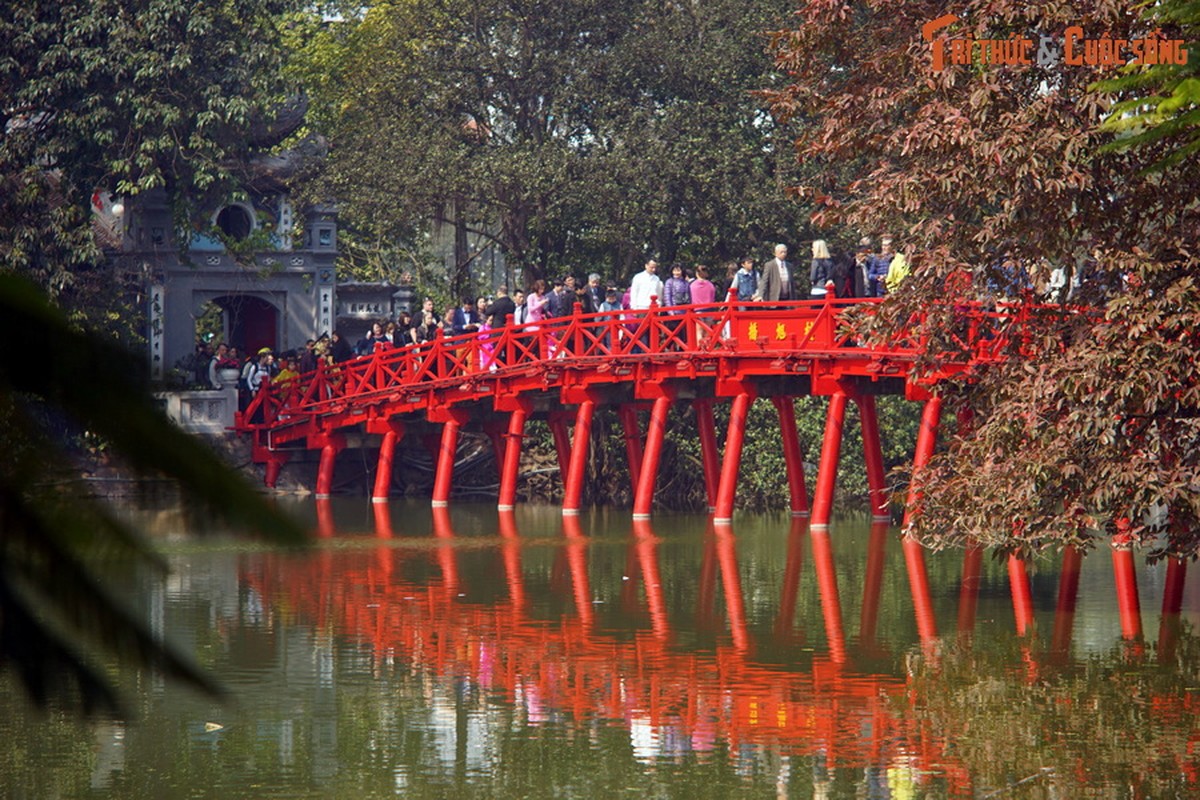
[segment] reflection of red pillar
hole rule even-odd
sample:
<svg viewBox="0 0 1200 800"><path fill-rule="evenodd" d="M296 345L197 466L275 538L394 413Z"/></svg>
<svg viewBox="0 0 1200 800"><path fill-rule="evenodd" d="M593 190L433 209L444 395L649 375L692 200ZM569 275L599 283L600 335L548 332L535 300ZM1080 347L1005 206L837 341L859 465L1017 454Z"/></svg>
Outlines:
<svg viewBox="0 0 1200 800"><path fill-rule="evenodd" d="M510 510L502 511L498 514L498 525L499 535L505 539L515 539L519 537L519 534L515 519L515 514Z"/></svg>
<svg viewBox="0 0 1200 800"><path fill-rule="evenodd" d="M716 569L716 547L711 522L704 541L702 560L699 574L697 592L697 627L706 628L713 626L713 615L715 603Z"/></svg>
<svg viewBox="0 0 1200 800"><path fill-rule="evenodd" d="M448 595L456 593L459 581L455 549L453 542L454 537L449 510L444 506L437 506L432 509L433 532L436 537L445 541L437 550L437 559L442 572L445 589Z"/></svg>
<svg viewBox="0 0 1200 800"><path fill-rule="evenodd" d="M864 577L863 604L860 614L859 642L865 646L875 643L879 605L886 555L886 545L889 532L888 522L881 520L872 522Z"/></svg>
<svg viewBox="0 0 1200 800"><path fill-rule="evenodd" d="M1186 561L1172 557L1167 560L1167 566L1157 649L1158 660L1163 663L1173 659L1180 630L1180 617L1186 572Z"/></svg>
<svg viewBox="0 0 1200 800"><path fill-rule="evenodd" d="M460 422L456 417L451 417L444 422L436 469L432 500L432 506L437 507L444 507L448 505L457 450Z"/></svg>
<svg viewBox="0 0 1200 800"><path fill-rule="evenodd" d="M975 625L981 574L983 549L974 545L966 547L963 559L962 576L960 584L958 616L958 630L960 634L969 634L973 632Z"/></svg>
<svg viewBox="0 0 1200 800"><path fill-rule="evenodd" d="M923 643L937 638L936 622L924 559L923 547L914 539L904 535L902 545L914 606L914 610L919 636Z"/></svg>
<svg viewBox="0 0 1200 800"><path fill-rule="evenodd" d="M1009 555L1007 563L1011 595L1015 619L1016 631L1019 636L1024 636L1032 626L1034 622L1033 606L1030 582L1024 560L1016 555Z"/></svg>
<svg viewBox="0 0 1200 800"><path fill-rule="evenodd" d="M936 623L924 559L924 551L920 544L906 533L902 543L914 606L919 636L924 643L936 637ZM937 439L942 400L934 395L925 402L916 444L913 466L914 485L909 488L902 528L907 531L910 525L912 512L920 504L922 493L915 487L919 472L927 465L933 454Z"/></svg>
<svg viewBox="0 0 1200 800"><path fill-rule="evenodd" d="M652 630L658 639L665 641L670 635L669 622L657 556L657 542L648 519L634 521L635 547L651 619Z"/></svg>
<svg viewBox="0 0 1200 800"><path fill-rule="evenodd" d="M634 519L648 519L652 507L657 475L671 401L668 397L657 397L653 403L646 439L646 446L636 491L633 512Z"/></svg>
<svg viewBox="0 0 1200 800"><path fill-rule="evenodd" d="M382 540L393 539L394 533L391 522L390 507L387 503L373 504L374 529L376 538ZM386 577L392 575L393 560L396 551L384 544L375 550L378 566L382 575Z"/></svg>
<svg viewBox="0 0 1200 800"><path fill-rule="evenodd" d="M812 507L811 528L815 529L825 527L829 524L843 429L847 398L845 391L839 388L830 396L825 429Z"/></svg>
<svg viewBox="0 0 1200 800"><path fill-rule="evenodd" d="M403 428L398 424L384 433L380 448L375 479L372 495L372 503L387 503L392 480L395 448L403 432Z"/></svg>
<svg viewBox="0 0 1200 800"><path fill-rule="evenodd" d="M338 435L327 435L322 446L318 471L316 491L315 495L317 499L327 499L331 496L333 479L334 466L337 455L345 446L345 439Z"/></svg>
<svg viewBox="0 0 1200 800"><path fill-rule="evenodd" d="M1141 638L1142 634L1140 607L1133 554L1132 549L1126 546L1115 546L1112 550L1112 557L1117 598L1122 635L1126 640L1136 640Z"/></svg>
<svg viewBox="0 0 1200 800"><path fill-rule="evenodd" d="M721 526L716 529L715 536L718 561L730 624L731 635L734 647L738 652L745 653L749 647L749 639L744 602L736 553L736 538L729 527Z"/></svg>
<svg viewBox="0 0 1200 800"><path fill-rule="evenodd" d="M1052 651L1064 654L1070 649L1082 561L1082 553L1073 547L1068 546L1063 550L1062 563L1060 573L1054 625L1052 633L1051 646Z"/></svg>
<svg viewBox="0 0 1200 800"><path fill-rule="evenodd" d="M873 519L891 519L888 510L888 496L875 397L870 395L865 395L855 399L859 408L864 451L864 457L868 480L870 503Z"/></svg>
<svg viewBox="0 0 1200 800"><path fill-rule="evenodd" d="M734 397L732 403L714 515L714 521L723 524L730 524L736 495L736 487L748 413L753 397L748 393L743 392Z"/></svg>
<svg viewBox="0 0 1200 800"><path fill-rule="evenodd" d="M711 400L697 400L693 402L701 451L708 508L710 512L715 511L719 481L719 461L712 402Z"/></svg>
<svg viewBox="0 0 1200 800"><path fill-rule="evenodd" d="M335 534L335 527L333 511L331 501L327 498L322 498L318 497L316 500L317 534L319 538L332 538Z"/></svg>
<svg viewBox="0 0 1200 800"><path fill-rule="evenodd" d="M500 544L506 580L514 613L517 617L523 616L526 605L526 596L521 565L521 545L518 538L506 538Z"/></svg>
<svg viewBox="0 0 1200 800"><path fill-rule="evenodd" d="M570 443L567 425L567 412L551 412L548 421L552 434L559 466L561 479L565 482L569 473Z"/></svg>
<svg viewBox="0 0 1200 800"><path fill-rule="evenodd" d="M837 584L836 571L828 528L820 528L810 531L813 553L813 559L816 572L831 660L836 664L844 663L846 659L845 639Z"/></svg>
<svg viewBox="0 0 1200 800"><path fill-rule="evenodd" d="M391 521L390 510L390 506L386 503L378 503L373 505L374 528L376 537L382 539L388 539L393 538L394 534Z"/></svg>
<svg viewBox="0 0 1200 800"><path fill-rule="evenodd" d="M577 613L585 630L590 630L594 622L594 613L587 564L587 541L581 528L578 516L565 516L563 520L564 535L567 540L565 547Z"/></svg>
<svg viewBox="0 0 1200 800"><path fill-rule="evenodd" d="M637 409L632 405L620 405L619 414L621 420L631 482L631 486L635 490L639 483L641 463L643 456L643 449Z"/></svg>
<svg viewBox="0 0 1200 800"><path fill-rule="evenodd" d="M782 581L780 605L775 630L776 636L789 637L792 631L803 561L803 543L807 527L801 518L793 518L790 527L785 569Z"/></svg>
<svg viewBox="0 0 1200 800"><path fill-rule="evenodd" d="M577 408L574 440L571 447L563 506L563 515L575 515L579 512L583 483L587 468L591 428L595 403L590 400L584 400Z"/></svg>
<svg viewBox="0 0 1200 800"><path fill-rule="evenodd" d="M777 409L790 491L791 511L793 516L805 515L809 512L802 451L796 425L794 399L789 396L771 398Z"/></svg>
<svg viewBox="0 0 1200 800"><path fill-rule="evenodd" d="M517 407L512 411L507 431L507 441L505 446L498 500L498 508L501 512L514 510L521 453L527 409L523 407Z"/></svg>

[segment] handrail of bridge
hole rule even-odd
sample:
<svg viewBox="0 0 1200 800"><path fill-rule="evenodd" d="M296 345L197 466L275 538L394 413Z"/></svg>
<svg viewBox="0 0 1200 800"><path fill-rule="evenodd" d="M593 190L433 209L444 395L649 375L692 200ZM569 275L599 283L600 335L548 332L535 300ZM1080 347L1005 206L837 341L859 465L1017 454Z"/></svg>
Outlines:
<svg viewBox="0 0 1200 800"><path fill-rule="evenodd" d="M615 311L573 315L388 348L379 345L373 354L334 364L325 364L281 386L264 383L245 410L238 415L236 429L246 431L269 428L342 408L348 401L416 389L422 391L454 387L484 378L507 378L547 371L547 367L608 369L621 364L689 358L778 355L782 349L811 358L841 358L861 344L842 318L849 308L873 310L879 299L832 298L784 302L736 302ZM1039 306L1028 303L946 302L930 304L926 316L938 307L952 313L956 326L947 332L942 357L956 363L995 363L1011 349L1014 332L1024 338L1031 314L1042 308L1061 314L1064 306ZM927 354L929 340L915 323L869 351L872 356L910 363Z"/></svg>

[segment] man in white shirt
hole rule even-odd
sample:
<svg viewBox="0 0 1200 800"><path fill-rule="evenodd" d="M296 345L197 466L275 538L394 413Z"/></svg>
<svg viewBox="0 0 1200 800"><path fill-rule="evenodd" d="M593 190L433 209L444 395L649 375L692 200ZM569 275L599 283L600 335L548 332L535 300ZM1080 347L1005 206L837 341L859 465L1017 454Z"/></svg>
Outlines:
<svg viewBox="0 0 1200 800"><path fill-rule="evenodd" d="M663 284L656 274L658 264L652 257L646 263L643 271L632 277L630 288L630 309L635 310L643 310L649 308L651 303L651 297L662 297Z"/></svg>

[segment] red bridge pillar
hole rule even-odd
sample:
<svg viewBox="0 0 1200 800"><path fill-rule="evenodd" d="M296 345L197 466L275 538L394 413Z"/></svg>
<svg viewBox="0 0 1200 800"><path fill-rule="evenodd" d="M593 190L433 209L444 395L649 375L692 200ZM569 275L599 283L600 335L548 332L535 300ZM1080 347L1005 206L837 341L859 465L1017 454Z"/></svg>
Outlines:
<svg viewBox="0 0 1200 800"><path fill-rule="evenodd" d="M564 495L563 515L577 515L579 511L583 484L587 468L587 459L589 452L591 428L595 404L593 400L583 400L577 408L574 440L571 446L568 470Z"/></svg>
<svg viewBox="0 0 1200 800"><path fill-rule="evenodd" d="M922 547L916 540L907 534L912 520L912 513L920 504L922 495L915 483L919 472L927 465L933 454L937 440L942 401L938 396L932 396L925 403L917 439L913 467L914 484L909 490L902 527L905 532L902 545L912 594L919 636L924 643L936 638L936 619L934 614Z"/></svg>
<svg viewBox="0 0 1200 800"><path fill-rule="evenodd" d="M336 434L327 434L312 438L310 446L319 445L321 449L315 497L319 500L329 499L332 489L334 465L337 455L346 445L344 437Z"/></svg>
<svg viewBox="0 0 1200 800"><path fill-rule="evenodd" d="M830 397L824 436L818 469L817 482L813 500L811 523L810 527L815 530L828 527L831 511L848 395L843 388L838 387Z"/></svg>
<svg viewBox="0 0 1200 800"><path fill-rule="evenodd" d="M500 486L498 501L498 511L513 511L515 504L516 490L525 424L529 411L528 404L518 404L511 413L506 435L507 440L504 449L504 457L501 469Z"/></svg>
<svg viewBox="0 0 1200 800"><path fill-rule="evenodd" d="M791 396L771 398L776 407L779 418L790 491L792 516L806 516L809 511L802 451L796 425L794 400Z"/></svg>
<svg viewBox="0 0 1200 800"><path fill-rule="evenodd" d="M708 509L710 513L715 511L719 484L719 460L713 412L713 401L709 399L693 401L693 408L696 418L697 428L700 444Z"/></svg>
<svg viewBox="0 0 1200 800"><path fill-rule="evenodd" d="M1142 626L1134 557L1130 545L1123 541L1119 533L1114 539L1112 554L1115 584L1122 635L1126 640L1135 641L1142 637Z"/></svg>
<svg viewBox="0 0 1200 800"><path fill-rule="evenodd" d="M864 457L868 480L870 505L874 520L890 520L888 509L888 496L875 397L870 395L865 395L855 399L859 409L864 451Z"/></svg>
<svg viewBox="0 0 1200 800"><path fill-rule="evenodd" d="M626 404L619 407L619 413L622 424L629 470L631 481L631 485L635 491L639 483L641 463L643 456L643 447L637 409L632 405Z"/></svg>
<svg viewBox="0 0 1200 800"><path fill-rule="evenodd" d="M448 505L457 451L458 439L461 427L467 420L467 413L460 409L444 409L437 416L443 416L443 428L437 461L431 506L442 509Z"/></svg>
<svg viewBox="0 0 1200 800"><path fill-rule="evenodd" d="M560 477L565 483L569 470L570 442L567 427L568 412L556 411L549 414L548 423L551 430L560 471Z"/></svg>
<svg viewBox="0 0 1200 800"><path fill-rule="evenodd" d="M714 516L714 524L727 525L731 523L747 417L750 406L754 398L749 392L743 392L734 396L732 404Z"/></svg>
<svg viewBox="0 0 1200 800"><path fill-rule="evenodd" d="M402 423L387 421L381 444L372 496L372 503L387 503L393 472L395 447L404 436L404 427ZM370 425L368 431L373 432Z"/></svg>
<svg viewBox="0 0 1200 800"><path fill-rule="evenodd" d="M671 403L671 397L661 396L655 399L646 436L646 444L635 494L633 516L635 520L649 519L667 423L667 418Z"/></svg>

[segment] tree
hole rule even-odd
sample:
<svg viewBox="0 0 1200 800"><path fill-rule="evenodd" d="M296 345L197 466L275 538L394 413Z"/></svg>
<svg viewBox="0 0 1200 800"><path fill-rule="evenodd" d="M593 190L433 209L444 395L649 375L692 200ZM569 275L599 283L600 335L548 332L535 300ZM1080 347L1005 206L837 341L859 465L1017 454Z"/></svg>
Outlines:
<svg viewBox="0 0 1200 800"><path fill-rule="evenodd" d="M1133 4L1103 1L1078 4L967 3L948 18L940 3L803 3L796 28L777 34L779 65L789 73L789 86L766 95L777 115L807 123L796 144L799 157L822 166L798 191L820 206L814 219L862 233L893 232L910 252L913 274L877 314L856 323L879 342L914 327L931 338L930 358L953 357L954 302L963 285L946 277L963 269L976 276L970 295L994 298L1001 260L1015 258L1041 286L1056 265L1087 279L1076 298L1093 305L1032 316L1028 351L1013 349L1007 362L982 373L975 382L943 389L955 405L975 412L916 481L927 493L910 533L934 545L974 542L1025 552L1070 544L1085 548L1113 534L1163 553L1194 555L1200 547L1199 439L1200 377L1194 365L1192 333L1200 319L1200 267L1193 247L1200 224L1194 188L1200 184L1196 160L1177 160L1164 172L1146 172L1168 152L1165 139L1123 149L1104 148L1111 136L1100 124L1121 97L1091 86L1110 67L1067 63L1064 35L1074 25L1097 47L1102 37L1142 41L1161 25L1165 38L1192 41L1196 34ZM990 54L1028 38L1028 63L996 64ZM972 61L959 65L948 58L970 48ZM933 63L936 51L947 57L938 71ZM1050 58L1033 57L1042 44Z"/></svg>
<svg viewBox="0 0 1200 800"><path fill-rule="evenodd" d="M188 3L177 0L139 0L135 2L33 2L12 5L0 21L0 215L0 267L29 275L58 297L89 277L87 269L103 260L91 227L90 197L101 190L126 198L155 187L165 187L174 202L181 227L188 224L189 207L202 205L204 192L225 198L255 132L268 124L270 106L284 94L277 69L281 59L278 26L282 13L295 4L290 0L236 0L220 3Z"/></svg>
<svg viewBox="0 0 1200 800"><path fill-rule="evenodd" d="M762 32L781 21L788 4L774 0L654 4L583 0L561 2L407 2L370 4L362 15L304 30L308 45L296 68L314 98L315 122L333 145L322 191L338 197L349 234L371 242L420 241L426 219L451 227L458 243L451 282L456 293L466 290L475 253L466 246L468 232L498 246L527 279L565 268L593 268L623 278L653 250L666 259L731 257L757 243L799 233L797 208L781 194L794 165L776 158L777 128L750 93L773 78Z"/></svg>
<svg viewBox="0 0 1200 800"><path fill-rule="evenodd" d="M278 95L277 15L291 5L285 0L232 0L220 3L184 3L176 0L33 2L8 5L0 25L0 260L0 453L0 666L16 671L38 704L57 700L114 711L119 705L103 664L115 655L214 690L214 682L181 658L117 602L92 561L110 552L159 564L151 549L104 507L61 485L76 466L74 444L87 436L99 437L133 470L176 477L185 493L230 519L283 541L299 541L298 527L268 505L200 443L174 428L155 407L135 359L118 346L68 320L44 295L75 302L73 322L110 317L119 311L97 302L92 289L103 285L102 254L93 234L90 198L99 188L126 197L163 186L175 200L181 222L204 191L224 192L248 143L267 126L265 109Z"/></svg>

